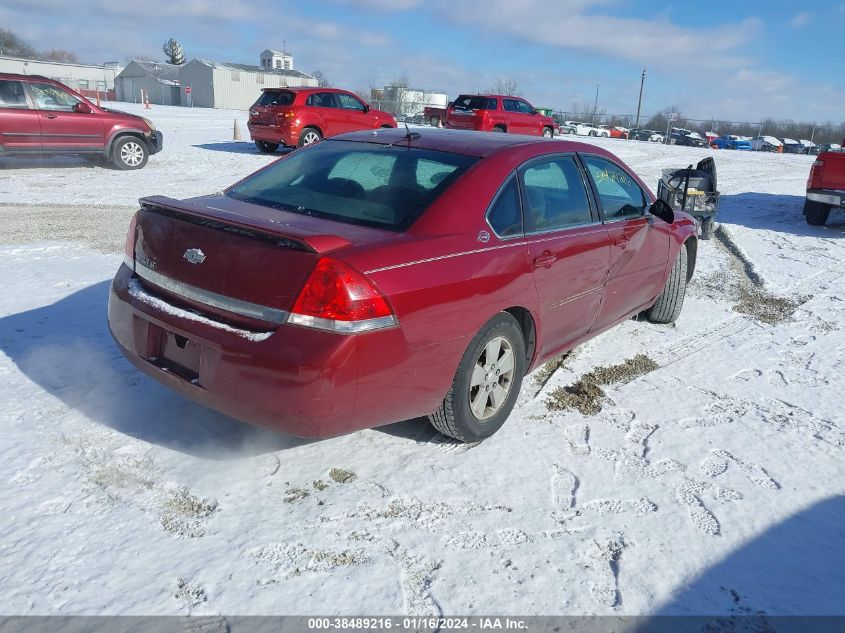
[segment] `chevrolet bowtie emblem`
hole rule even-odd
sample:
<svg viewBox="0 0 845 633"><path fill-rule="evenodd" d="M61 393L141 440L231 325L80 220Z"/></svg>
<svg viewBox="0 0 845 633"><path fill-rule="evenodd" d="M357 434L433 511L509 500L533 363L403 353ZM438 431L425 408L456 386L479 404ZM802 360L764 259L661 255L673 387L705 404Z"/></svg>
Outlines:
<svg viewBox="0 0 845 633"><path fill-rule="evenodd" d="M183 258L192 264L199 264L203 262L206 257L204 253L199 249L192 248L185 251Z"/></svg>

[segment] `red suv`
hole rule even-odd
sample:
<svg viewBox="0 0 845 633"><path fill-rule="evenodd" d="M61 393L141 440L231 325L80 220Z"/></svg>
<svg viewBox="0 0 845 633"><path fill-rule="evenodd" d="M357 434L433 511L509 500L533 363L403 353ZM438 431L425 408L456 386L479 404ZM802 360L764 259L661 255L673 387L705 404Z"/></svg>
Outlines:
<svg viewBox="0 0 845 633"><path fill-rule="evenodd" d="M541 114L529 103L520 97L495 95L461 95L446 109L446 127L452 128L482 131L503 132L541 136L552 139L555 123L552 118Z"/></svg>
<svg viewBox="0 0 845 633"><path fill-rule="evenodd" d="M149 119L96 106L84 97L59 82L41 76L0 73L0 156L32 154L74 154L103 157L120 169L140 169L146 165L149 155L162 151L163 137Z"/></svg>
<svg viewBox="0 0 845 633"><path fill-rule="evenodd" d="M325 88L282 88L278 89L263 89L261 96L250 109L248 125L252 139L261 153L274 153L279 146L302 147L324 138L346 132L368 129L398 127L393 115L383 111L373 109L354 94L344 90Z"/></svg>

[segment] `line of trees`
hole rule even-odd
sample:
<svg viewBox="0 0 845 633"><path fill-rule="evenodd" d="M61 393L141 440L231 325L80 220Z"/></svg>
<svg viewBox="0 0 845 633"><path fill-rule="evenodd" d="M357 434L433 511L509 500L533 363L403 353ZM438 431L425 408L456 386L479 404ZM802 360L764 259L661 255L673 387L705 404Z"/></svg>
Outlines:
<svg viewBox="0 0 845 633"><path fill-rule="evenodd" d="M51 49L43 51L39 51L22 38L9 29L0 28L0 55L47 61L77 63L80 61L74 53L61 49Z"/></svg>

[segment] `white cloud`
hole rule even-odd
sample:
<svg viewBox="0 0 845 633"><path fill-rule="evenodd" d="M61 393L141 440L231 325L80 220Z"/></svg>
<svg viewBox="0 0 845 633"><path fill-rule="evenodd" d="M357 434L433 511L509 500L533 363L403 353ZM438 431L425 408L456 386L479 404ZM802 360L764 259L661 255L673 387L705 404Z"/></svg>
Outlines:
<svg viewBox="0 0 845 633"><path fill-rule="evenodd" d="M791 18L789 22L792 27L799 28L803 27L807 25L812 21L812 17L809 13L805 12L800 12Z"/></svg>
<svg viewBox="0 0 845 633"><path fill-rule="evenodd" d="M684 27L662 19L648 20L588 12L607 3L603 1L573 0L552 5L544 0L523 0L519 3L508 0L465 0L459 4L446 0L432 0L439 14L447 20L493 33L514 36L524 41L566 49L577 49L602 55L653 65L675 66L694 63L698 67L740 66L748 61L734 52L757 33L762 22L755 18L714 28L698 28Z"/></svg>

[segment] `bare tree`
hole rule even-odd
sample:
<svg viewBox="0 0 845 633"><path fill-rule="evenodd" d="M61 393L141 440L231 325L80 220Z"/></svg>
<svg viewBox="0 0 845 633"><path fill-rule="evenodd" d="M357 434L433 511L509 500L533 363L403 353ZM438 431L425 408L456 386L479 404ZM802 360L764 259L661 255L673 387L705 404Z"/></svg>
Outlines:
<svg viewBox="0 0 845 633"><path fill-rule="evenodd" d="M327 87L330 85L330 81L323 72L319 70L316 70L311 73L313 77L317 80L318 87Z"/></svg>
<svg viewBox="0 0 845 633"><path fill-rule="evenodd" d="M37 54L38 59L46 61L73 63L79 63L79 60L75 53L60 49L54 49Z"/></svg>
<svg viewBox="0 0 845 633"><path fill-rule="evenodd" d="M30 44L10 30L6 29L0 28L0 55L10 56L15 57L32 58L36 57L36 51Z"/></svg>
<svg viewBox="0 0 845 633"><path fill-rule="evenodd" d="M165 54L167 63L175 65L182 65L186 61L184 52L178 41L171 37L162 46L162 50Z"/></svg>
<svg viewBox="0 0 845 633"><path fill-rule="evenodd" d="M486 91L491 94L497 94L509 96L516 96L519 92L519 85L517 80L513 78L503 78L499 77L496 81L493 86Z"/></svg>

